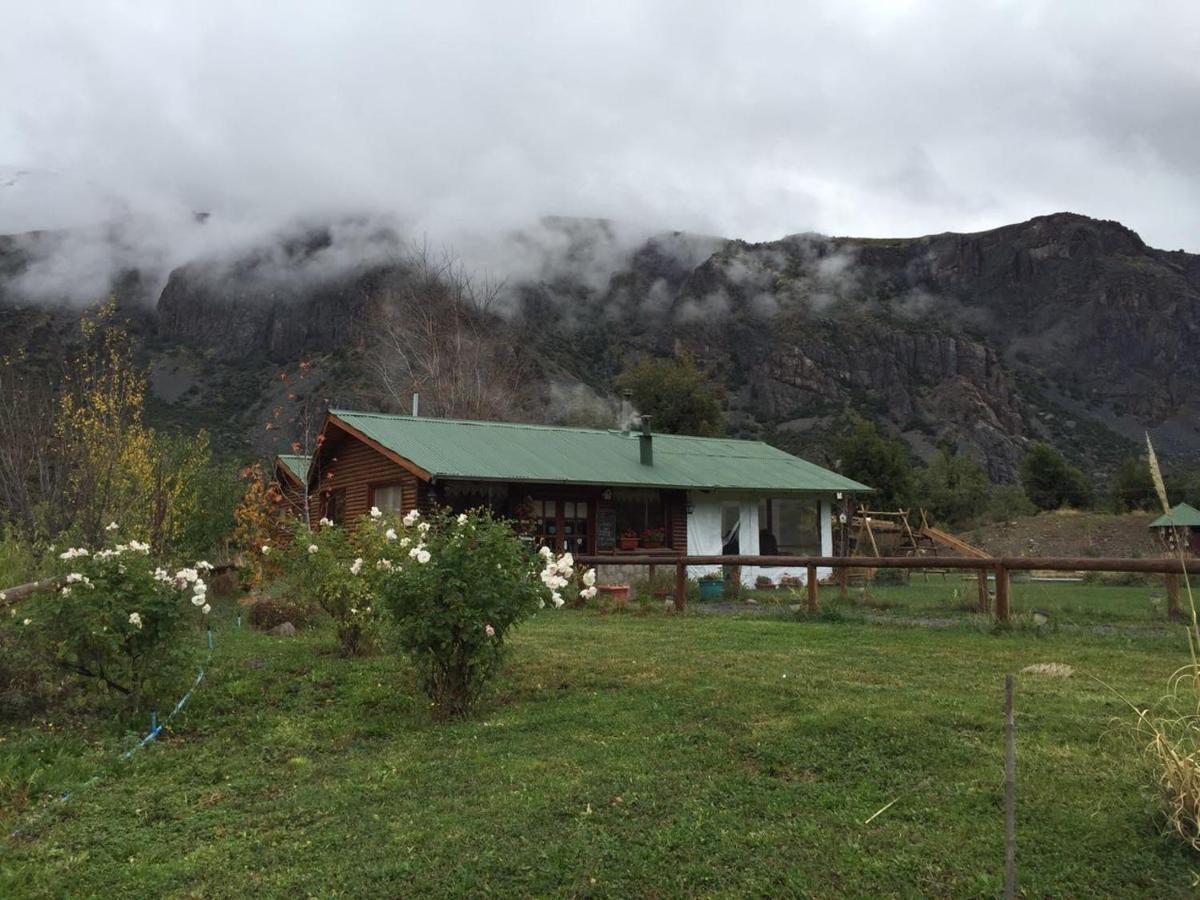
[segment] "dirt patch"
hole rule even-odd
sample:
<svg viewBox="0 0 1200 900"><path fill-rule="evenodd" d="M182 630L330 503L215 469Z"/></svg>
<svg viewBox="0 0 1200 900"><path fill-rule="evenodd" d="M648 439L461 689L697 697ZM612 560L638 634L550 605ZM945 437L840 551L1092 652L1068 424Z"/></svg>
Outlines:
<svg viewBox="0 0 1200 900"><path fill-rule="evenodd" d="M996 523L961 533L957 536L995 556L1038 557L1144 557L1157 555L1157 550L1148 527L1154 516L1146 513L1134 513L1121 515L1060 511L1023 517L1008 522Z"/></svg>

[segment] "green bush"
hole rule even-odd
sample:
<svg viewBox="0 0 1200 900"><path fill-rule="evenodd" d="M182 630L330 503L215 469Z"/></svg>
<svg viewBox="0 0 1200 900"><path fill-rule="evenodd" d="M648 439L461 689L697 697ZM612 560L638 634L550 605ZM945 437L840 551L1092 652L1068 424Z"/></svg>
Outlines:
<svg viewBox="0 0 1200 900"><path fill-rule="evenodd" d="M1007 522L1022 516L1032 515L1037 512L1037 508L1026 494L1022 486L1018 484L998 484L992 487L986 513L988 520L996 522Z"/></svg>
<svg viewBox="0 0 1200 900"><path fill-rule="evenodd" d="M0 720L24 717L48 704L56 689L58 679L42 657L35 653L22 618L18 618L14 609L12 615L5 615L5 621L0 621Z"/></svg>
<svg viewBox="0 0 1200 900"><path fill-rule="evenodd" d="M1021 480L1030 501L1040 509L1053 510L1066 506L1083 509L1090 504L1092 495L1091 487L1083 471L1068 464L1060 452L1049 445L1037 443L1030 450L1022 462L1021 469Z"/></svg>
<svg viewBox="0 0 1200 900"><path fill-rule="evenodd" d="M212 568L206 562L171 573L153 563L148 544L133 540L90 553L86 548L71 548L59 554L61 586L57 591L36 595L22 604L21 621L33 641L53 662L72 673L124 695L136 707L144 700L164 699L181 684L181 669L201 646L193 627L208 614L207 586L201 574Z"/></svg>
<svg viewBox="0 0 1200 900"><path fill-rule="evenodd" d="M881 569L877 570L873 580L875 585L882 586L891 586L908 584L909 574L907 570L892 568L890 569Z"/></svg>
<svg viewBox="0 0 1200 900"><path fill-rule="evenodd" d="M250 624L257 629L267 631L289 621L296 628L302 628L309 623L311 616L304 606L278 598L264 597L259 599L249 608L248 617Z"/></svg>
<svg viewBox="0 0 1200 900"><path fill-rule="evenodd" d="M375 536L378 556L370 571L381 601L393 619L398 643L414 664L423 688L438 715L455 716L468 712L504 659L508 631L550 602L557 607L565 602L562 592L571 585L575 571L571 554L556 558L547 548L535 553L507 524L483 510L455 515L443 510L424 518L411 511L396 528L363 520L358 529ZM594 594L595 570L584 572L579 595L589 600Z"/></svg>
<svg viewBox="0 0 1200 900"><path fill-rule="evenodd" d="M365 568L376 563L380 557L375 547L374 530L369 519L353 532L325 520L317 530L310 530L304 522L294 522L290 541L281 554L284 584L306 604L318 606L335 621L341 654L345 656L361 655L370 643L379 611L374 592Z"/></svg>

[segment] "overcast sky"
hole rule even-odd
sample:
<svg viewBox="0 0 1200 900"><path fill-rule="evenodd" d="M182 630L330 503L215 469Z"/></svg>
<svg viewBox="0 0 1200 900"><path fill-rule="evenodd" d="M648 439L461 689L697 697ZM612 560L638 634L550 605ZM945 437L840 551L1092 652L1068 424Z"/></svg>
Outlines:
<svg viewBox="0 0 1200 900"><path fill-rule="evenodd" d="M0 0L0 233L93 220L121 211L170 222L201 209L228 223L283 223L292 218L383 211L431 234L518 226L544 214L612 217L650 227L674 227L758 240L804 231L873 236L981 229L1063 209L1120 220L1158 247L1200 250L1200 5L1192 2L732 2L364 2L141 2Z"/></svg>

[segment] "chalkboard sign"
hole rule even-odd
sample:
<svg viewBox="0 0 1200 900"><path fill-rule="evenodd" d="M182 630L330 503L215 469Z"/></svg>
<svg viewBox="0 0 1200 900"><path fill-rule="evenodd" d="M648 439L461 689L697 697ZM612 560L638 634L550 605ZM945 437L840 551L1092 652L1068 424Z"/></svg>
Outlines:
<svg viewBox="0 0 1200 900"><path fill-rule="evenodd" d="M616 521L616 508L597 508L597 550L611 550L615 548L617 536Z"/></svg>

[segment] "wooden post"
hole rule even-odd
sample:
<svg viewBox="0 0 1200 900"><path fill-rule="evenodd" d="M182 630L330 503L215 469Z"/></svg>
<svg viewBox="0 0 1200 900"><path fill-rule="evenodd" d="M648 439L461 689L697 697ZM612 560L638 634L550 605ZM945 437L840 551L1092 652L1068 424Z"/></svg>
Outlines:
<svg viewBox="0 0 1200 900"><path fill-rule="evenodd" d="M686 602L687 580L687 569L685 563L681 561L676 564L675 605L675 609L678 613L684 611Z"/></svg>
<svg viewBox="0 0 1200 900"><path fill-rule="evenodd" d="M1015 747L1014 680L1013 674L1006 674L1005 679L1005 854L1004 897L1009 900L1015 897Z"/></svg>
<svg viewBox="0 0 1200 900"><path fill-rule="evenodd" d="M848 595L848 590L849 566L841 566L838 570L838 575L840 594L841 599L846 599Z"/></svg>
<svg viewBox="0 0 1200 900"><path fill-rule="evenodd" d="M1173 622L1177 622L1181 620L1182 616L1179 603L1179 576L1175 574L1167 574L1165 577L1165 583L1167 598L1167 611L1169 620Z"/></svg>
<svg viewBox="0 0 1200 900"><path fill-rule="evenodd" d="M978 588L978 608L980 613L986 613L990 611L990 601L987 570L981 567L977 572Z"/></svg>
<svg viewBox="0 0 1200 900"><path fill-rule="evenodd" d="M807 597L808 601L807 605L809 613L816 613L818 609L818 597L817 570L814 565L807 565Z"/></svg>
<svg viewBox="0 0 1200 900"><path fill-rule="evenodd" d="M1009 582L1007 569L1002 565L996 565L995 570L996 585L995 594L995 611L996 619L1001 622L1008 622L1010 617L1009 598Z"/></svg>

